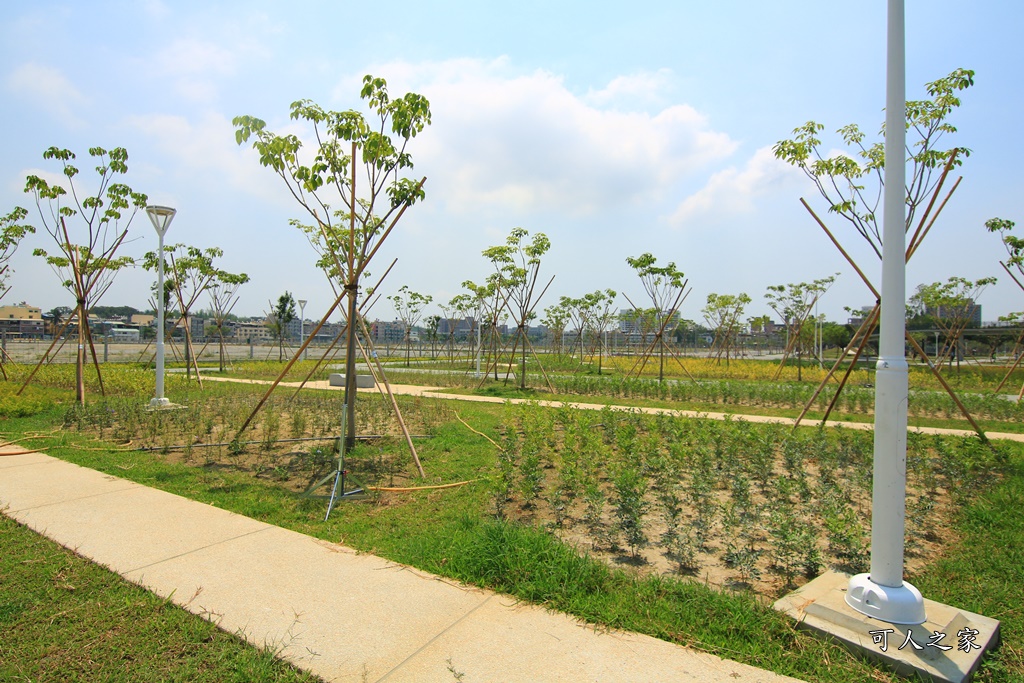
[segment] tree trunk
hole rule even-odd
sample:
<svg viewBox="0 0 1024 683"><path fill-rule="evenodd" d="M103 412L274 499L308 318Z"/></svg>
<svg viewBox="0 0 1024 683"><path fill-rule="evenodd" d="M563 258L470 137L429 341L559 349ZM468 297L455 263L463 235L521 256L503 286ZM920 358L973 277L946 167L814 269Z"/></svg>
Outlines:
<svg viewBox="0 0 1024 683"><path fill-rule="evenodd" d="M520 332L523 340L521 355L521 367L520 388L525 390L526 386L526 341L527 343L525 327L520 326Z"/></svg>
<svg viewBox="0 0 1024 683"><path fill-rule="evenodd" d="M357 314L357 284L352 283L348 288L349 303L348 310L346 346L346 373L345 394L346 424L345 445L346 452L355 447L356 439L355 408L357 387L356 380L356 331L355 322Z"/></svg>
<svg viewBox="0 0 1024 683"><path fill-rule="evenodd" d="M76 358L76 401L85 406L84 368L85 352L84 342L85 338L85 311L84 302L80 302L78 308L78 342Z"/></svg>
<svg viewBox="0 0 1024 683"><path fill-rule="evenodd" d="M225 370L225 353L224 338L222 326L221 322L218 327L219 341L219 369L222 374Z"/></svg>

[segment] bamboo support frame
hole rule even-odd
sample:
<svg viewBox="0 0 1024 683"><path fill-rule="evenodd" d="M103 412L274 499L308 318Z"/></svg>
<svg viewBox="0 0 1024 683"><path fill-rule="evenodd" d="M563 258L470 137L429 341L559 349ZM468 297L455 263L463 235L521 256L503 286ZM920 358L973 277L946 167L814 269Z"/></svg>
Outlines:
<svg viewBox="0 0 1024 683"><path fill-rule="evenodd" d="M929 218L934 203L952 166L956 155L954 151L944 168L930 202L915 231L905 252L905 262L909 260L917 250L948 201L959 185L959 178L946 195L935 214ZM907 331L905 337L925 361L931 372L937 379L982 440L987 442L986 435L928 357ZM799 198L801 203L856 272L875 297L880 302L880 294L854 260L838 241L826 225L803 198ZM796 424L804 417L818 395L833 373L829 373L822 382L812 398L806 405ZM825 423L845 383L845 378L833 398L822 422ZM864 335L863 345L871 334Z"/></svg>

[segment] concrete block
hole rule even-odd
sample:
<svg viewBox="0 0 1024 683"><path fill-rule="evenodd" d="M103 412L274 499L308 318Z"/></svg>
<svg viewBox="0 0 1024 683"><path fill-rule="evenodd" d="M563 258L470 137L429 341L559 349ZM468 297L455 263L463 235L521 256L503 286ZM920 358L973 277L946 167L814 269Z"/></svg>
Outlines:
<svg viewBox="0 0 1024 683"><path fill-rule="evenodd" d="M356 380L356 385L357 389L370 389L376 386L375 378L371 375L357 375ZM339 373L331 373L329 376L329 386L344 387L346 382L346 375Z"/></svg>
<svg viewBox="0 0 1024 683"><path fill-rule="evenodd" d="M831 570L775 602L774 608L787 614L797 621L797 625L821 636L834 638L852 652L880 662L904 676L920 675L929 680L946 683L962 683L969 680L980 664L983 654L998 645L1000 626L999 621L924 598L926 621L919 625L897 625L877 620L857 612L846 603L845 598L850 576Z"/></svg>

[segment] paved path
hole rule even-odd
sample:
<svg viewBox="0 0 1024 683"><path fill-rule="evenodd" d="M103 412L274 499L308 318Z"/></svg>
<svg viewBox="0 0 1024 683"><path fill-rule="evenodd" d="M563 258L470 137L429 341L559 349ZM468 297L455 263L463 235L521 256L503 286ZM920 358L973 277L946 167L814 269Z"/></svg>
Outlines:
<svg viewBox="0 0 1024 683"><path fill-rule="evenodd" d="M465 681L539 682L548 681L782 682L795 680L641 635L597 630L567 616L464 585L349 549L37 453L0 456L0 511L86 557L259 645L279 648L283 657L329 681L452 682L462 673Z"/></svg>
<svg viewBox="0 0 1024 683"><path fill-rule="evenodd" d="M564 401L557 401L493 397L476 395L444 393L444 389L439 387L391 384L392 394L414 395L461 401L494 403L501 404L507 402L518 404L532 402L542 406L556 408L566 406L590 410L601 410L608 407L604 404ZM732 413L681 410L668 408L638 407L611 405L612 409L624 411L637 411L649 414L660 414L684 417L700 417L719 420L734 419L760 423L770 423L792 425L796 422L793 418ZM936 434L954 436L973 436L977 433L973 430L910 426L907 431L925 434ZM826 426L873 431L874 423L852 422L830 420ZM1007 440L1024 442L1024 434L987 431L986 436L991 440ZM270 385L271 381L203 376L205 380ZM306 382L305 387L313 389L343 390L343 388L330 386L327 381ZM804 426L816 426L821 424L821 420L805 420L800 423ZM279 386L298 388L301 382L281 382ZM359 393L377 393L379 388L359 389Z"/></svg>

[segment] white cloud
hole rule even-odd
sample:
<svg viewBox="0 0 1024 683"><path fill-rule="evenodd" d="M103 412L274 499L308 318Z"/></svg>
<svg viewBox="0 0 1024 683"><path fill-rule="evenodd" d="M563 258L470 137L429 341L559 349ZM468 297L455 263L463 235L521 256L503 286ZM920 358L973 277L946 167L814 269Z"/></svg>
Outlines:
<svg viewBox="0 0 1024 683"><path fill-rule="evenodd" d="M776 189L781 185L803 178L799 170L775 158L771 146L766 146L757 150L742 170L733 167L714 173L704 187L684 200L670 218L670 224L678 226L698 216L710 213L747 213L753 210L755 198Z"/></svg>
<svg viewBox="0 0 1024 683"><path fill-rule="evenodd" d="M655 72L645 72L624 76L616 77L603 88L597 90L591 89L584 99L589 103L595 105L623 104L635 106L642 103L659 101L663 98L663 94L670 84L672 72L668 69L661 69Z"/></svg>
<svg viewBox="0 0 1024 683"><path fill-rule="evenodd" d="M153 138L158 148L180 162L180 167L189 173L212 172L219 182L226 182L231 186L257 196L276 197L281 189L273 174L259 165L257 153L247 145L235 145L234 130L229 119L220 114L209 113L194 121L176 115L159 115L131 116L126 119L126 124Z"/></svg>
<svg viewBox="0 0 1024 683"><path fill-rule="evenodd" d="M411 147L418 169L430 176L431 191L444 196L448 211L471 212L485 207L526 211L539 209L566 210L577 215L590 215L612 206L663 198L678 180L728 156L738 146L727 134L712 130L704 116L686 104L668 106L655 114L602 108L591 103L592 95L581 97L571 92L560 77L542 70L526 74L513 73L506 58L489 61L462 59L423 64L393 63L376 66L370 73L387 78L392 96L411 90L422 93L431 101L433 123ZM617 78L605 90L608 99L641 87L638 81ZM347 77L337 85L336 96L352 103L352 92L358 92L358 79Z"/></svg>
<svg viewBox="0 0 1024 683"><path fill-rule="evenodd" d="M34 105L45 110L70 128L82 128L85 122L75 114L75 109L88 103L88 99L68 80L60 70L47 66L29 62L16 67L9 75L7 81L8 88L17 95L23 96Z"/></svg>
<svg viewBox="0 0 1024 683"><path fill-rule="evenodd" d="M213 42L192 38L183 38L174 41L156 54L155 63L157 71L167 76L172 80L179 95L188 100L198 102L209 102L217 96L217 81L236 72L237 58L233 51Z"/></svg>
<svg viewBox="0 0 1024 683"><path fill-rule="evenodd" d="M210 74L227 75L234 72L236 61L234 53L223 46L211 42L192 38L183 38L174 41L157 53L156 60L158 66L166 73L176 75Z"/></svg>

